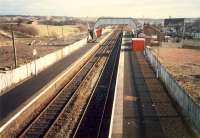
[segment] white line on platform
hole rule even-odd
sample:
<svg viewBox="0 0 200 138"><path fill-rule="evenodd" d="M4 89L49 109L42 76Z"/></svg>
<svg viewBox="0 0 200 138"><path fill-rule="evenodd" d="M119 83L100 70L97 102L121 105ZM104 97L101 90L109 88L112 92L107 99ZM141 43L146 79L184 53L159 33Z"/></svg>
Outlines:
<svg viewBox="0 0 200 138"><path fill-rule="evenodd" d="M76 66L77 66L77 64L86 57L88 56L88 54L95 50L98 45L99 45L101 44L97 44L84 55L67 68L65 72L61 75L46 88L38 95L25 106L18 112L12 117L4 124L0 127L0 133L2 133L13 121L17 118L25 111L36 101L43 95L47 92L46 91L54 85L62 78L71 70ZM102 39L100 43L104 42L112 33L111 31L110 33L105 36L106 37Z"/></svg>
<svg viewBox="0 0 200 138"><path fill-rule="evenodd" d="M36 101L43 95L54 85L62 78L70 71L76 66L77 66L78 63L85 58L87 54L85 55L78 60L73 64L67 68L65 73L64 73L60 76L46 88L45 89L44 91L43 91L37 96L32 100L23 108L18 112L8 121L1 127L0 128L0 133L10 124L25 111ZM88 52L93 51L94 48L95 50L95 45L94 47Z"/></svg>
<svg viewBox="0 0 200 138"><path fill-rule="evenodd" d="M115 134L117 135L121 135L122 138L123 130L123 101L124 83L124 51L125 48L122 44L121 50L120 52L120 56L118 69L117 78L115 89L114 99L113 104L112 114L111 118L111 122L109 134L109 138L112 138ZM123 45L124 41L122 41L122 43Z"/></svg>

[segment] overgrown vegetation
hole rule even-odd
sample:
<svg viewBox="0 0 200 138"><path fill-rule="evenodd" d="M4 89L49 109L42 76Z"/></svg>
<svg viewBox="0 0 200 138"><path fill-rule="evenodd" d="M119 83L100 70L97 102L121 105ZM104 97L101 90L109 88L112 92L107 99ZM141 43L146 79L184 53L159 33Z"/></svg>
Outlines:
<svg viewBox="0 0 200 138"><path fill-rule="evenodd" d="M86 24L82 21L77 19L73 19L59 20L49 19L51 20L44 20L40 22L41 24L48 25L60 26L67 25L71 25L82 24Z"/></svg>
<svg viewBox="0 0 200 138"><path fill-rule="evenodd" d="M0 24L0 29L6 32L10 32L11 30L11 29L16 32L19 33L21 33L25 35L29 35L34 36L38 35L38 30L33 26L28 26L24 24Z"/></svg>

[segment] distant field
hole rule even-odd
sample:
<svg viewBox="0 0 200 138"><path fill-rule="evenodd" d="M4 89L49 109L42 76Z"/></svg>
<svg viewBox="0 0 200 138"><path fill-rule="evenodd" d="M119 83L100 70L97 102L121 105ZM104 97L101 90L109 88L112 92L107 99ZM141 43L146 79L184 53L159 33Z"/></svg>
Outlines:
<svg viewBox="0 0 200 138"><path fill-rule="evenodd" d="M85 38L86 34L86 30L84 25L69 25L63 26L63 32L64 38L63 40L62 31L62 26L58 26L48 25L48 32L47 29L47 25L33 24L21 24L21 26L17 25L13 26L16 28L14 28L15 44L17 53L18 65L22 65L32 61L34 59L32 54L33 48L32 42L35 40L35 45L34 45L37 50L37 58L42 57L48 54L64 47ZM13 50L11 38L11 34L10 30L9 25L3 25L5 26L0 26L0 67L12 67L14 66L13 57Z"/></svg>
<svg viewBox="0 0 200 138"><path fill-rule="evenodd" d="M29 25L25 24L25 26L30 26L36 28L36 29L38 32L39 33L35 36L38 36L38 40L39 39L47 38L47 36L55 38L62 38L62 27L63 29L63 34L65 38L65 39L69 38L69 35L76 35L82 32L79 26L71 25L59 26L48 25L48 29L47 30L47 25L37 25L39 24ZM12 44L11 40L10 39L11 37L11 33L8 31L4 31L0 29L0 43L0 47L3 46L11 46ZM27 39L29 40L29 38L31 39L35 39L25 35L24 36L20 35L16 32L13 34L15 34L16 42L21 41L21 42L25 40L22 39L28 40ZM8 37L5 37L3 36L4 35L7 35ZM1 34L4 34L2 36Z"/></svg>
<svg viewBox="0 0 200 138"><path fill-rule="evenodd" d="M49 26L45 25L33 25L38 31L39 34L37 35L42 36L53 36L57 35L58 37L62 37L62 26L55 26L47 25ZM63 33L65 37L71 34L75 33L79 33L80 31L80 30L77 26L67 25L68 26L63 26Z"/></svg>
<svg viewBox="0 0 200 138"><path fill-rule="evenodd" d="M154 53L157 57L158 55L161 62L173 76L177 81L189 94L193 99L199 102L200 102L200 92L199 94L200 86L200 50L191 49L171 48L167 47L169 48L159 48L159 54L157 54L158 50L158 48L154 48Z"/></svg>
<svg viewBox="0 0 200 138"><path fill-rule="evenodd" d="M38 33L38 34L36 33L37 36L42 37L48 36L50 37L54 36L53 37L57 36L55 37L62 37L62 30L63 28L63 33L64 37L68 36L68 35L76 33L80 33L81 31L81 29L77 26L73 25L57 26L50 25L46 26L48 25L44 25L32 24L34 25L23 24L23 26L21 26L21 30L20 30L15 31L15 36L18 37L27 37L32 36L26 33L29 32L33 30L27 30L26 29L31 29L35 28ZM9 28L8 30L4 30L0 29L0 38L2 39L11 38L11 34ZM19 29L19 27L15 27L17 28ZM28 31L26 32L25 32L25 30ZM25 29L24 31L23 29L24 29Z"/></svg>

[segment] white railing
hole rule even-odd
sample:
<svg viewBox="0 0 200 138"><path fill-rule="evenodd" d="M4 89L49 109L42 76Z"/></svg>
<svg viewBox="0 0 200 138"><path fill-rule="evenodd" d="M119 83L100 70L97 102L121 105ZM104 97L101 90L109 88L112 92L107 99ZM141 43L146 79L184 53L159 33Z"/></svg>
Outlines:
<svg viewBox="0 0 200 138"><path fill-rule="evenodd" d="M182 45L184 46L182 47L186 46L194 48L200 49L200 40L184 40Z"/></svg>
<svg viewBox="0 0 200 138"><path fill-rule="evenodd" d="M81 40L54 52L47 55L36 60L21 66L15 69L8 71L4 73L0 73L0 94L8 88L26 79L27 78L32 76L42 71L51 65L57 62L68 55L80 48L84 46L87 42L86 38Z"/></svg>
<svg viewBox="0 0 200 138"><path fill-rule="evenodd" d="M151 48L147 47L145 49L145 55L148 59L153 68L158 71L158 76L163 82L168 90L170 95L178 104L181 108L184 116L190 119L191 122L195 129L196 127L199 132L200 132L200 104L194 101L188 94L177 82L174 78L166 69L158 60L155 55L152 54Z"/></svg>

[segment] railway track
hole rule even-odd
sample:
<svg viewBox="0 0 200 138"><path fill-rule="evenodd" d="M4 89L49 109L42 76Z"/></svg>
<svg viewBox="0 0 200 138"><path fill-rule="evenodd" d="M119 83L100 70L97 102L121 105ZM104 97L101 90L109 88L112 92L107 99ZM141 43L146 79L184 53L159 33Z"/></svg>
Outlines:
<svg viewBox="0 0 200 138"><path fill-rule="evenodd" d="M101 60L102 56L98 56L100 55L107 54L109 50L109 45L111 45L117 38L118 40L118 34L120 33L115 32L108 40L104 42L100 48L98 49L96 53L82 68L74 77L55 97L35 119L27 126L19 136L20 137L22 138L27 137L45 137L52 136L51 134L54 127L56 123L59 119L65 110L71 106L69 106L76 98L78 94L78 89L80 85L86 78L92 68Z"/></svg>
<svg viewBox="0 0 200 138"><path fill-rule="evenodd" d="M101 77L98 82L95 89L94 90L92 96L91 96L82 116L77 126L73 136L75 138L79 138L85 137L83 138L92 137L108 137L110 121L111 115L114 91L116 79L118 61L119 59L119 54L121 43L122 34L120 34L119 37L115 43L115 47L114 48L102 73Z"/></svg>

